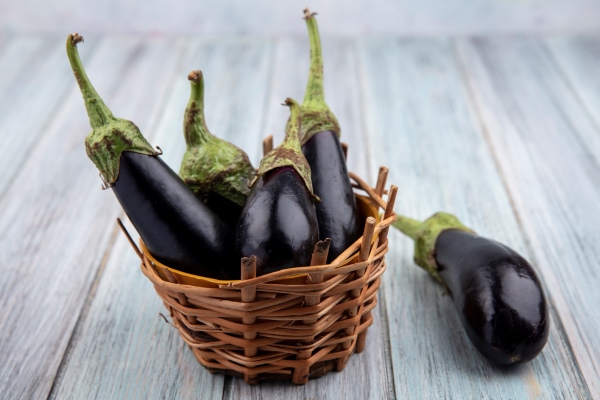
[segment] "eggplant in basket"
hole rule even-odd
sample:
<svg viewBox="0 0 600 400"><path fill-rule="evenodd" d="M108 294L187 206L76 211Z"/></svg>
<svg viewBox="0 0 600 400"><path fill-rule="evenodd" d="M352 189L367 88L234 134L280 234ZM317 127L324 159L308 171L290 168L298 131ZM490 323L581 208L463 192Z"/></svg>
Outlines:
<svg viewBox="0 0 600 400"><path fill-rule="evenodd" d="M243 257L257 256L257 274L260 275L287 268L309 265L313 249L318 240L319 232L317 218L313 201L312 185L310 175L310 168L300 149L299 133L300 129L299 106L294 100L287 98L286 103L291 109L291 122L287 127L286 136L282 144L267 154L260 163L257 179L253 182L252 189L242 213L237 229L237 247Z"/></svg>
<svg viewBox="0 0 600 400"><path fill-rule="evenodd" d="M319 236L321 240L331 237L331 246L328 257L328 263L333 260L361 236L361 227L359 223L356 200L349 177L345 157L339 140L340 130L339 123L325 101L323 83L323 63L320 39L315 14L305 9L305 19L309 34L310 48L310 71L304 99L301 108L301 125L302 151L310 166L314 191L322 200L315 204L319 227Z"/></svg>
<svg viewBox="0 0 600 400"><path fill-rule="evenodd" d="M99 170L105 188L111 187L122 207L143 240L149 251L158 261L184 272L220 279L239 279L239 260L235 253L234 235L225 223L194 195L179 176L160 159L159 154L147 141L133 122L115 117L99 96L86 75L77 50L77 44L84 39L76 33L67 38L67 52L72 69L82 94L92 129L85 141L86 152Z"/></svg>

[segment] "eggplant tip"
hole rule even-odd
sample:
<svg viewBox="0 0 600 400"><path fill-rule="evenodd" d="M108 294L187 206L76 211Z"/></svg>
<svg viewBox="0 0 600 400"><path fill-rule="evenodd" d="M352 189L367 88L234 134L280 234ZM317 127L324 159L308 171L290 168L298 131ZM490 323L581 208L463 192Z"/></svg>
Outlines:
<svg viewBox="0 0 600 400"><path fill-rule="evenodd" d="M70 40L72 45L75 46L79 43L82 42L84 42L84 38L76 32L68 36Z"/></svg>
<svg viewBox="0 0 600 400"><path fill-rule="evenodd" d="M308 19L313 17L317 15L316 11L311 13L310 9L308 7L303 10L304 12L304 19Z"/></svg>
<svg viewBox="0 0 600 400"><path fill-rule="evenodd" d="M198 82L202 79L203 75L202 71L200 70L192 70L188 75L188 80L195 82Z"/></svg>

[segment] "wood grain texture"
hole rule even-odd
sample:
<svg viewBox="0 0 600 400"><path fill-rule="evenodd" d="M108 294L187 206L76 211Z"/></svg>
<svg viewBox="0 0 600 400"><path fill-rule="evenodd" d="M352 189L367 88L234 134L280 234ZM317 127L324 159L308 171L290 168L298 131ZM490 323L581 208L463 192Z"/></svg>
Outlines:
<svg viewBox="0 0 600 400"><path fill-rule="evenodd" d="M359 399L380 399L395 397L393 385L386 372L391 371L389 351L386 347L386 340L383 329L381 308L379 304L374 311L374 324L369 328L365 352L351 356L345 369L340 373L332 372L303 386L297 386L290 383L265 382L255 386L249 386L239 379L229 379L225 399ZM376 176L368 169L368 137L364 134L361 110L359 77L355 49L352 41L342 40L323 41L325 96L328 103L340 122L342 129L342 140L349 143L349 168L374 183ZM274 134L275 147L283 140L285 124L289 115L289 109L280 105L287 96L302 101L307 80L309 51L307 39L281 39L278 44L270 99L267 109L266 134Z"/></svg>
<svg viewBox="0 0 600 400"><path fill-rule="evenodd" d="M361 59L365 66L365 99L371 143L379 144L371 150L380 157L371 163L384 163L390 167L389 181L400 187L395 209L400 213L423 220L440 209L452 213L483 236L491 237L509 245L525 256L531 258L512 207L472 106L451 41L435 39L392 40L366 40L361 47ZM509 369L494 368L479 355L467 338L450 298L444 295L442 288L412 262L413 243L395 231L390 233L389 275L384 282L390 328L395 386L399 398L541 398L586 397L587 391L572 360L562 332L553 325L548 343L541 355L532 362ZM545 268L537 271L545 277Z"/></svg>
<svg viewBox="0 0 600 400"><path fill-rule="evenodd" d="M582 105L543 44L533 39L509 40L491 39L461 42L460 51L468 71L468 76L492 145L503 173L539 266L543 269L546 287L552 298L588 386L595 396L600 396L600 339L597 333L600 329L600 316L596 310L600 300L600 293L597 289L600 279L595 271L600 255L600 215L597 211L600 198L600 181L598 129Z"/></svg>
<svg viewBox="0 0 600 400"><path fill-rule="evenodd" d="M0 181L0 198L18 172L20 168L27 159L31 148L37 143L55 114L60 108L67 93L73 82L72 72L66 67L63 37L43 38L35 36L31 37L18 37L8 42L5 51L0 54L0 108L3 116L0 120L0 140L4 157L0 157L0 170L2 174ZM94 46L92 45L85 55L92 54ZM83 62L87 62L87 57L83 57Z"/></svg>
<svg viewBox="0 0 600 400"><path fill-rule="evenodd" d="M168 314L152 286L139 270L139 260L120 231L89 310L82 319L78 333L71 342L71 350L62 375L55 386L53 398L138 398L143 399L160 398L197 399L222 398L224 375L210 375L195 359L175 329L164 323L157 313ZM257 150L260 146L259 133L270 85L271 43L267 40L193 41L187 45L183 55L174 66L164 109L149 130L153 143L159 144L164 152L162 158L177 172L185 146L183 135L183 115L189 96L188 71L200 68L204 73L207 124L212 132L237 144ZM129 223L127 228L137 241L138 235Z"/></svg>
<svg viewBox="0 0 600 400"><path fill-rule="evenodd" d="M358 1L330 0L326 2L255 0L251 2L224 0L218 2L206 0L182 0L170 3L160 0L146 0L143 7L133 0L109 1L62 0L50 3L38 0L3 0L0 4L0 32L62 32L66 29L85 29L90 32L106 33L110 32L156 34L157 32L207 34L245 34L304 35L301 10L308 5L329 21L322 29L325 34L360 36L366 34L474 34L518 32L581 32L597 30L600 25L600 4L593 0L529 0L517 1L495 0L396 0Z"/></svg>
<svg viewBox="0 0 600 400"><path fill-rule="evenodd" d="M83 139L90 130L81 96L73 80L69 94L46 128L1 201L0 230L0 265L2 269L0 284L0 304L4 314L0 322L0 345L3 361L0 366L0 391L6 398L43 398L48 395L64 352L114 229L114 219L109 216L117 214L118 205L110 193L101 191L96 169L82 150ZM166 88L164 73L170 71L180 49L175 43L161 40L144 45L139 39L119 37L102 41L88 66L88 73L96 86L116 115L134 119L143 131L161 107L160 99ZM80 51L85 54L88 50L83 44ZM56 101L49 97L48 105Z"/></svg>
<svg viewBox="0 0 600 400"><path fill-rule="evenodd" d="M580 101L580 105L592 118L597 127L600 127L600 75L598 72L598 66L600 62L600 35L592 36L556 36L545 39L544 42L549 49L555 62L559 66L561 71L567 78L565 84L570 85L573 90ZM591 138L586 138L586 140L598 140L599 135L595 135ZM597 148L597 144L593 145Z"/></svg>

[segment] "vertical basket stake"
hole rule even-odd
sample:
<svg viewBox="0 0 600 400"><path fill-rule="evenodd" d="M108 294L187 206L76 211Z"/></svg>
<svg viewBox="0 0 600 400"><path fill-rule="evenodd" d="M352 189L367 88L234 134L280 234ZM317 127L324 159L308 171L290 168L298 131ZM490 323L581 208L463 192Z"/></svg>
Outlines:
<svg viewBox="0 0 600 400"><path fill-rule="evenodd" d="M386 207L384 213L383 219L387 219L393 214L393 210L398 189L398 186L392 185L389 190L387 202ZM358 334L356 346L356 353L360 353L364 350L366 343L366 338L367 332L366 330ZM387 236L389 231L389 227L385 227L380 233L379 236L378 245L385 245L387 241ZM369 311L361 316L361 324L366 323L371 317L371 311Z"/></svg>
<svg viewBox="0 0 600 400"><path fill-rule="evenodd" d="M312 266L325 265L327 262L328 253L331 242L330 238L320 241L315 245L310 264ZM308 382L308 378L310 366L295 368L293 373L292 382L296 384L305 384ZM315 284L323 282L323 273L317 273L308 274L306 282L308 284ZM321 298L320 296L305 296L304 305L308 307L316 305L320 302ZM298 360L305 360L311 357L312 353L312 348L299 352L296 358ZM317 322L317 318L304 319L302 324L313 324ZM314 336L313 338L304 340L304 342L309 343L314 342Z"/></svg>
<svg viewBox="0 0 600 400"><path fill-rule="evenodd" d="M332 239L328 238L327 239L320 241L315 245L311 260L311 266L326 265L327 261L328 253ZM318 273L310 273L307 278L307 283L317 284L323 282L323 273L316 272ZM321 301L321 296L305 296L305 306L309 307L317 304ZM317 318L304 320L304 324L311 324L316 323L317 319Z"/></svg>
<svg viewBox="0 0 600 400"><path fill-rule="evenodd" d="M120 218L116 218L117 222L120 228L125 235L129 242L132 247L140 259L141 260L143 261L143 256L141 252L138 247L133 240L128 231L125 227L123 223Z"/></svg>
<svg viewBox="0 0 600 400"><path fill-rule="evenodd" d="M265 155L271 151L272 149L273 151L273 135L268 135L263 141L262 143L263 147L263 155Z"/></svg>
<svg viewBox="0 0 600 400"><path fill-rule="evenodd" d="M371 243L373 239L376 221L374 217L368 217L365 226L361 242L361 246L359 254L358 262L362 262L368 260L371 249ZM348 358L347 356L337 359L336 370L340 371L344 369ZM366 270L366 266L354 272L354 279L361 278L364 274ZM348 317L353 318L357 316L358 307L353 307L348 310ZM355 288L350 292L351 298L356 298L360 296L361 288ZM355 327L349 327L344 330L345 336L350 336L354 334ZM351 339L345 342L342 342L340 346L342 350L348 349L351 345Z"/></svg>
<svg viewBox="0 0 600 400"><path fill-rule="evenodd" d="M256 278L256 256L252 256L250 257L245 257L241 259L241 279L243 280ZM241 289L241 298L242 302L246 303L254 301L256 296L256 286L251 286ZM254 357L257 353L257 348L246 346L244 349L244 355L248 357ZM243 317L241 321L245 324L254 324L256 321L256 317ZM243 335L245 339L254 339L258 336L256 332L244 332ZM255 379L255 375L244 374L244 380L248 383Z"/></svg>
<svg viewBox="0 0 600 400"><path fill-rule="evenodd" d="M380 166L379 170L376 187L375 188L375 192L381 197L383 194L387 179L389 171L389 169L384 166Z"/></svg>
<svg viewBox="0 0 600 400"><path fill-rule="evenodd" d="M340 142L341 146L344 156L345 160L347 160L348 150L348 144L344 142Z"/></svg>
<svg viewBox="0 0 600 400"><path fill-rule="evenodd" d="M182 306L186 306L186 307L190 306L190 304L187 298L183 293L177 291L176 295L177 299ZM168 268L163 268L163 271L167 279L170 283L179 283L176 278ZM196 318L195 317L190 315L186 315L186 319L191 323L196 324L197 322Z"/></svg>
<svg viewBox="0 0 600 400"><path fill-rule="evenodd" d="M390 188L388 195L386 208L384 212L383 219L386 219L392 216L397 192L399 188L393 184ZM389 230L389 226L381 230L379 237L379 244L382 245L387 242L387 237Z"/></svg>

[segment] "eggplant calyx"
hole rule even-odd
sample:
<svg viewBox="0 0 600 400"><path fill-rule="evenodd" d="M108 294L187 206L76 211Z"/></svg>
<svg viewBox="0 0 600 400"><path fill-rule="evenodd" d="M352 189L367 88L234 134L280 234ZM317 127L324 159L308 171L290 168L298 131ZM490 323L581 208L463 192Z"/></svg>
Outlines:
<svg viewBox="0 0 600 400"><path fill-rule="evenodd" d="M445 285L444 281L438 273L438 266L435 259L435 247L437 239L442 232L446 230L453 229L461 230L475 234L475 232L461 223L456 216L448 213L438 212L424 221L423 222L399 215L393 226L414 240L414 262L432 275L436 279Z"/></svg>
<svg viewBox="0 0 600 400"><path fill-rule="evenodd" d="M309 76L304 99L301 108L301 134L302 144L306 143L311 137L320 132L327 131L334 131L339 138L340 135L340 127L337 119L325 101L324 95L323 78L323 64L321 44L316 17L316 13L311 13L308 8L304 10L310 45L310 65Z"/></svg>
<svg viewBox="0 0 600 400"><path fill-rule="evenodd" d="M293 168L299 174L314 201L320 201L319 197L314 194L311 177L311 170L309 165L301 150L300 133L301 122L300 115L300 107L296 101L288 97L283 104L290 107L291 116L290 121L286 127L286 134L283 142L276 148L267 153L261 161L256 177L261 176L274 169L288 166Z"/></svg>
<svg viewBox="0 0 600 400"><path fill-rule="evenodd" d="M131 121L115 117L100 97L91 83L84 69L77 50L77 44L83 41L83 37L76 33L68 36L66 43L66 49L73 73L82 94L92 130L85 140L86 153L96 166L100 172L104 181L111 187L118 178L120 156L125 150L154 156L159 154L142 135L138 127Z"/></svg>
<svg viewBox="0 0 600 400"><path fill-rule="evenodd" d="M202 198L206 198L211 191L241 206L245 203L250 191L248 184L256 172L247 155L243 150L232 144L213 135L207 127L204 112L204 82L202 72L198 70L191 72L188 76L191 86L190 98L185 111L184 124L184 134L187 148L182 161L179 174L190 189Z"/></svg>

